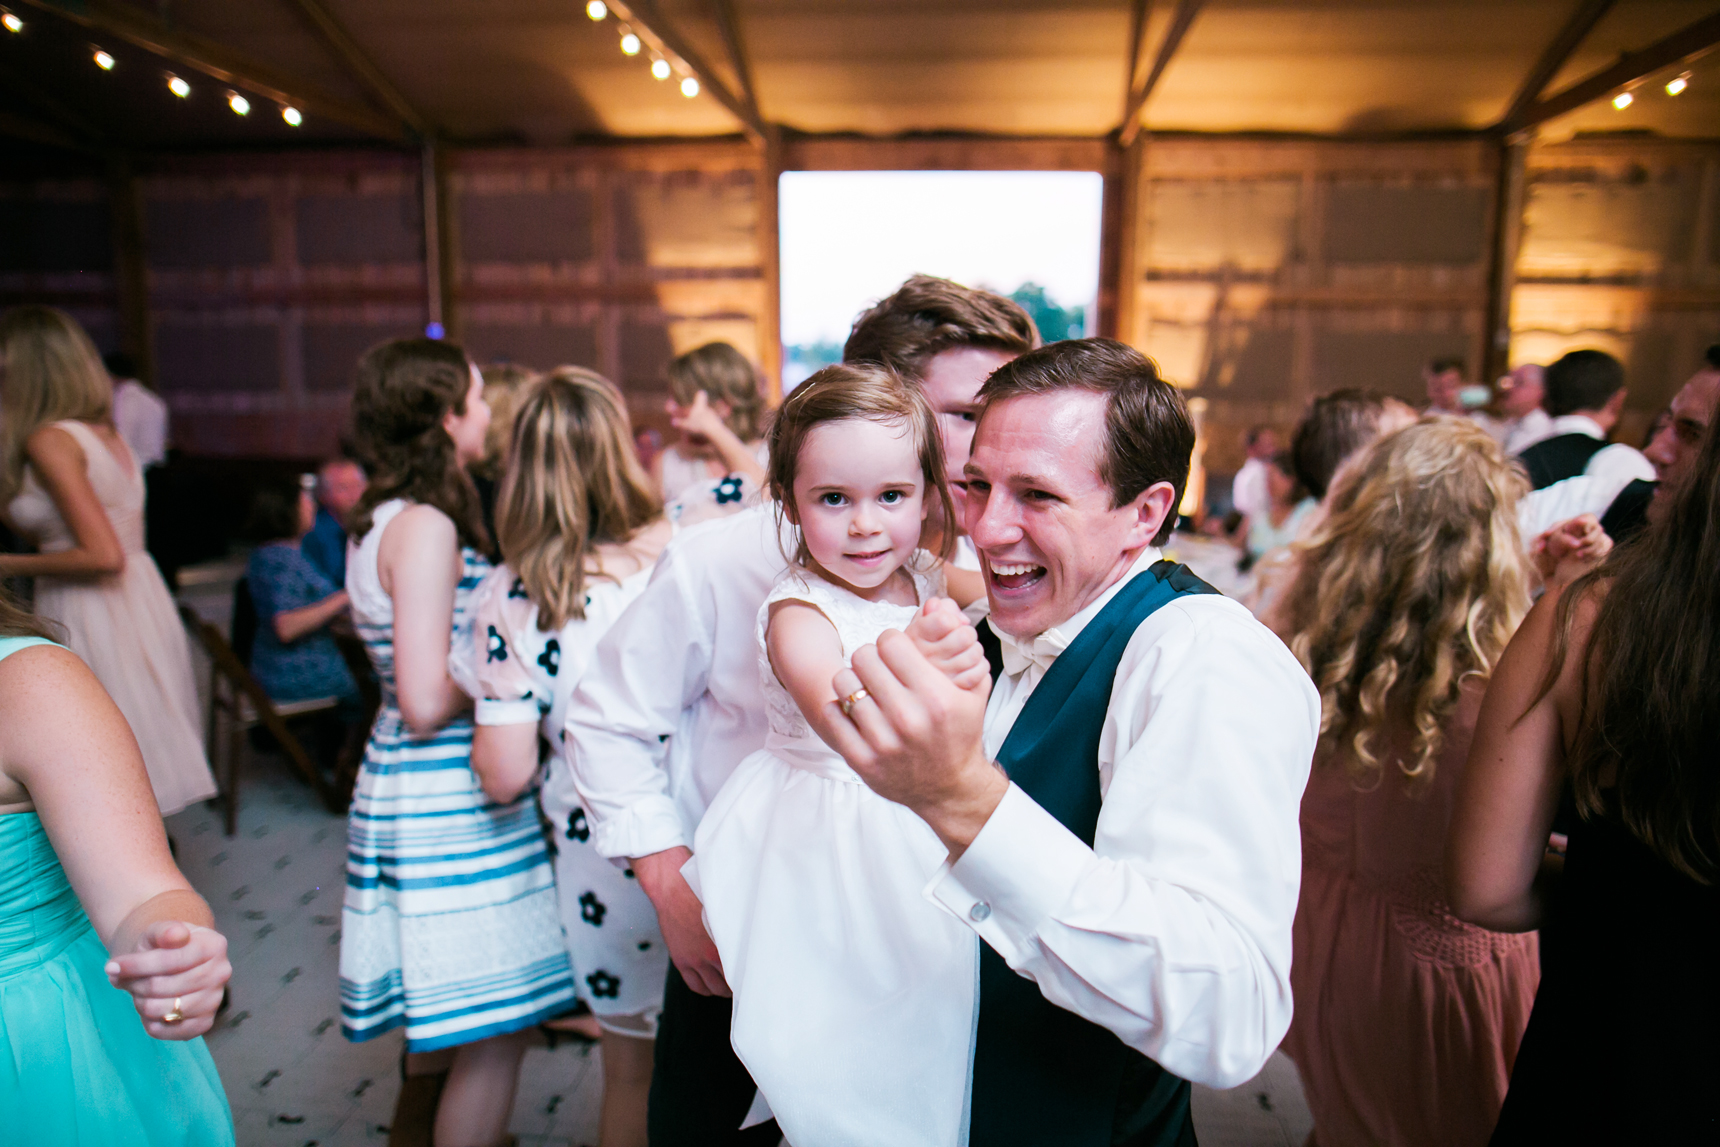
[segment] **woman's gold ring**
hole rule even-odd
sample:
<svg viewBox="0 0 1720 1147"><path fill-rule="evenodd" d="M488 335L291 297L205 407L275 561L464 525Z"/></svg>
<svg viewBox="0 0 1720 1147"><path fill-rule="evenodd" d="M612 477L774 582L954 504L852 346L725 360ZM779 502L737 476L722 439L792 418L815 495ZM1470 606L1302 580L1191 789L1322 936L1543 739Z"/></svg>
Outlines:
<svg viewBox="0 0 1720 1147"><path fill-rule="evenodd" d="M851 716L854 705L869 696L868 691L863 687L858 689L841 700L840 706L845 716Z"/></svg>
<svg viewBox="0 0 1720 1147"><path fill-rule="evenodd" d="M162 1023L172 1025L181 1022L183 1018L182 1007L182 1001L181 997L175 997L173 1007L161 1019Z"/></svg>

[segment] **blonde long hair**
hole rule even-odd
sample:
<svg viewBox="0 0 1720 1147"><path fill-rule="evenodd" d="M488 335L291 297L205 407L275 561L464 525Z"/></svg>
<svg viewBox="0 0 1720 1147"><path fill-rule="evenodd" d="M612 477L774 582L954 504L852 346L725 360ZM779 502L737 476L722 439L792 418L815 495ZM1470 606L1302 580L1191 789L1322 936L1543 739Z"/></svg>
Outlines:
<svg viewBox="0 0 1720 1147"><path fill-rule="evenodd" d="M1396 730L1408 729L1410 742L1395 763L1408 778L1430 780L1443 740L1443 723L1454 713L1467 680L1485 681L1529 606L1529 582L1515 510L1528 484L1491 437L1468 421L1435 417L1380 439L1333 487L1327 516L1311 537L1297 548L1298 572L1283 605L1285 640L1320 690L1322 748L1341 750L1357 783L1378 784L1382 771L1381 751Z"/></svg>
<svg viewBox="0 0 1720 1147"><path fill-rule="evenodd" d="M10 502L22 483L26 460L25 445L30 435L42 426L66 419L102 424L111 421L113 386L93 342L74 318L57 308L33 305L15 308L0 318L0 361L4 371L0 387L0 506Z"/></svg>
<svg viewBox="0 0 1720 1147"><path fill-rule="evenodd" d="M592 551L596 545L624 543L660 517L663 508L635 454L630 422L620 395L604 377L583 368L564 366L551 371L524 392L515 418L513 440L496 505L497 538L503 557L538 609L538 626L543 632L558 630L570 619L584 617L585 588Z"/></svg>

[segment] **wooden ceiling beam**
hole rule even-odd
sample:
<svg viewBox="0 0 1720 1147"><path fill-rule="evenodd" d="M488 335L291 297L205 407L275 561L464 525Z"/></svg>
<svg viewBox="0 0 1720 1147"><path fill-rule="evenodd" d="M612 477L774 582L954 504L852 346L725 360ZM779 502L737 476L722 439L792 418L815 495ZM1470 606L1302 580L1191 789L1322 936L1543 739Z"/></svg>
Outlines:
<svg viewBox="0 0 1720 1147"><path fill-rule="evenodd" d="M1137 81L1140 77L1140 62L1144 49L1144 39L1149 17L1150 0L1132 0L1130 13L1129 50L1120 124L1126 124L1129 118L1129 109L1137 88Z"/></svg>
<svg viewBox="0 0 1720 1147"><path fill-rule="evenodd" d="M307 116L326 119L396 143L405 137L404 124L365 105L324 92L298 78L269 66L209 38L172 28L135 6L116 0L81 0L76 5L60 0L23 0L34 7L71 21L100 34L119 39L221 82L283 104L294 106Z"/></svg>
<svg viewBox="0 0 1720 1147"><path fill-rule="evenodd" d="M1525 130L1610 95L1654 73L1702 55L1720 43L1720 11L1716 11L1638 51L1622 54L1614 64L1544 99L1536 100L1520 116L1502 122L1497 129L1507 135Z"/></svg>
<svg viewBox="0 0 1720 1147"><path fill-rule="evenodd" d="M1507 123L1520 118L1535 102L1599 20L1613 7L1615 0L1579 0L1577 7L1539 57L1515 94L1500 122Z"/></svg>
<svg viewBox="0 0 1720 1147"><path fill-rule="evenodd" d="M711 0L731 63L742 89L741 94L754 120L762 124L763 118L759 110L750 61L735 12L732 0Z"/></svg>
<svg viewBox="0 0 1720 1147"><path fill-rule="evenodd" d="M1193 22L1204 5L1204 0L1179 0L1152 67L1147 77L1130 97L1118 135L1119 144L1124 147L1131 145L1141 129L1141 112Z"/></svg>
<svg viewBox="0 0 1720 1147"><path fill-rule="evenodd" d="M426 139L436 135L434 128L413 106L393 82L386 76L334 15L318 0L291 0L320 38L353 78L418 136Z"/></svg>
<svg viewBox="0 0 1720 1147"><path fill-rule="evenodd" d="M745 134L758 146L765 146L770 133L754 107L733 92L712 71L701 55L694 50L659 10L654 0L609 0L608 9L626 23L656 52L697 80L702 90L712 96L739 120Z"/></svg>

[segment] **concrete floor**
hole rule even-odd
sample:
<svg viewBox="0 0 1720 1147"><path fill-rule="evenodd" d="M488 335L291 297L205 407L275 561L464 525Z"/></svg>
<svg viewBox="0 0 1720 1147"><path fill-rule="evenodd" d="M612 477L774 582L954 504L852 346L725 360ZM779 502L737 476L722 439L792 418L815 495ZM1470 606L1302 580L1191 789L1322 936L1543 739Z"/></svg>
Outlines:
<svg viewBox="0 0 1720 1147"><path fill-rule="evenodd" d="M337 978L345 828L273 754L247 754L237 835L224 837L218 808L198 805L168 820L185 874L210 902L229 944L234 967L231 1008L207 1039L232 1105L240 1147L353 1147L385 1143L399 1084L400 1036L395 1032L364 1044L350 1045L339 1032ZM601 1059L581 1046L565 1042L553 1050L541 1045L528 1052L511 1126L523 1147L574 1147L596 1143ZM1256 1080L1229 1092L1195 1091L1196 1126L1203 1147L1299 1147L1311 1125L1293 1064L1278 1054Z"/></svg>

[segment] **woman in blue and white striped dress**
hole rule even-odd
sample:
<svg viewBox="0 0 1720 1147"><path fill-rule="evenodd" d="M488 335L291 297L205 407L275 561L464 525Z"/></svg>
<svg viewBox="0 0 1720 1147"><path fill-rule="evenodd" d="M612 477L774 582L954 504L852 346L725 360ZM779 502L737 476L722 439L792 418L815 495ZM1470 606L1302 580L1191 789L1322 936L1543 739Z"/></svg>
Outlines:
<svg viewBox="0 0 1720 1147"><path fill-rule="evenodd" d="M499 1142L505 1135L527 1028L572 1006L574 989L557 913L551 860L532 797L492 803L471 770L471 701L446 672L450 644L486 571L488 540L466 464L482 455L489 416L479 376L456 345L424 338L381 343L360 359L353 403L356 439L371 475L371 486L352 514L347 579L353 618L383 685L383 704L373 727L351 809L340 968L342 1032L357 1042L404 1025L408 1054L456 1048L436 1116L435 1143L459 1146Z"/></svg>

